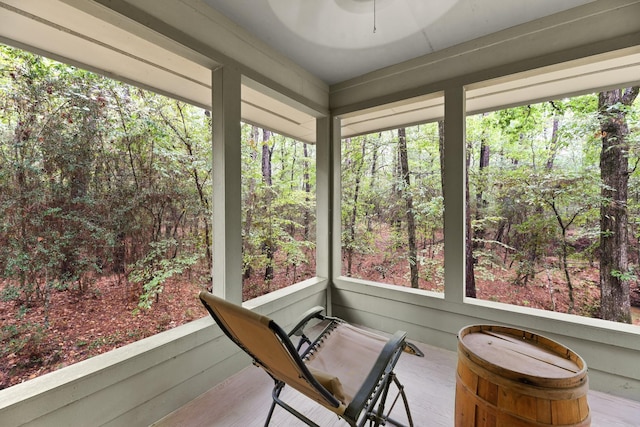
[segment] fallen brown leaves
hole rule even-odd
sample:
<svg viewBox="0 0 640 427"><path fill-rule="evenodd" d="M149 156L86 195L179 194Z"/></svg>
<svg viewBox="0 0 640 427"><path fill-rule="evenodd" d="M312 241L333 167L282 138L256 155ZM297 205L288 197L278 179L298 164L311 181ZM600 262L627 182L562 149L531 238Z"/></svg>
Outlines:
<svg viewBox="0 0 640 427"><path fill-rule="evenodd" d="M197 298L200 287L189 280L169 282L157 303L148 311L143 310L133 314L138 302L130 298L130 293L115 276L99 278L88 291L81 293L76 290L52 291L48 314L42 305L27 307L14 301L0 302L0 319L3 331L3 337L7 338L7 331L18 332L10 338L2 342L3 362L0 366L0 388L5 388L72 364L196 319L206 314ZM7 346L20 351L7 352Z"/></svg>

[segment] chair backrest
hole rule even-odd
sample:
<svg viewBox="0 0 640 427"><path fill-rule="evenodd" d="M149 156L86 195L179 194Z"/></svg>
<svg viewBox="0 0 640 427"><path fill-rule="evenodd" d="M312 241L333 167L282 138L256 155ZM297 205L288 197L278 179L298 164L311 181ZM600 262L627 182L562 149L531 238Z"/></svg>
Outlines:
<svg viewBox="0 0 640 427"><path fill-rule="evenodd" d="M204 305L216 322L229 338L254 359L254 362L267 371L273 378L290 386L322 405L335 411L341 404L334 396L321 385L309 371L300 358L288 336L276 323L269 318L215 296L208 292L202 291L199 296Z"/></svg>

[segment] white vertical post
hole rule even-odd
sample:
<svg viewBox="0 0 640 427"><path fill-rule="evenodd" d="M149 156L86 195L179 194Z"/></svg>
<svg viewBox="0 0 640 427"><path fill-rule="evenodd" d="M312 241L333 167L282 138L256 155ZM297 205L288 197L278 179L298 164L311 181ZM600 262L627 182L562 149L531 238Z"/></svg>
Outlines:
<svg viewBox="0 0 640 427"><path fill-rule="evenodd" d="M331 154L331 121L329 117L324 117L316 120L316 276L327 279L329 284L326 293L325 305L327 314L331 316L331 290L332 244L332 177L333 168Z"/></svg>
<svg viewBox="0 0 640 427"><path fill-rule="evenodd" d="M331 173L332 169L331 164L331 149L330 126L330 119L327 117L316 119L316 237L316 276L323 278L330 279L331 269L331 210Z"/></svg>
<svg viewBox="0 0 640 427"><path fill-rule="evenodd" d="M332 151L331 155L332 159L332 169L331 174L332 180L331 189L332 202L331 200L332 214L332 240L331 244L332 280L342 275L341 235L342 231L341 216L341 199L342 195L341 176L341 120L337 117L331 117L331 143Z"/></svg>
<svg viewBox="0 0 640 427"><path fill-rule="evenodd" d="M445 90L444 148L444 184L443 188L444 204L444 258L445 300L453 302L462 303L464 299L465 290L465 186L466 164L465 150L466 126L466 100L464 88L460 86Z"/></svg>
<svg viewBox="0 0 640 427"><path fill-rule="evenodd" d="M215 69L212 74L213 84L212 104L213 134L213 157L212 161L213 173L213 270L212 274L214 294L239 305L242 301L242 249L241 214L241 76L238 70L226 66Z"/></svg>

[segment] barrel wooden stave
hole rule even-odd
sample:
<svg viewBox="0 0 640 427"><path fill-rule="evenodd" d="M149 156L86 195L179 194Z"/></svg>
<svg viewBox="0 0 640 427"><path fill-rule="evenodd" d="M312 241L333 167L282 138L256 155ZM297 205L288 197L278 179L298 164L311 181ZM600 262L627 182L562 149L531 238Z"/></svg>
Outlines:
<svg viewBox="0 0 640 427"><path fill-rule="evenodd" d="M455 427L479 426L488 427L527 427L560 426L583 427L590 426L590 417L587 399L588 383L585 363L578 355L554 341L528 332L505 327L490 325L477 325L461 329L459 336L456 384ZM518 344L518 340L522 339L540 346L541 351L533 351L535 360L544 363L552 362L568 371L564 377L553 370L551 378L537 377L530 372L524 373L514 369L506 369L478 356L464 344L464 337L470 333L485 333L494 334L497 339L504 340L506 335L514 338L513 344ZM511 343L500 342L509 351L513 350ZM531 350L528 345L522 347ZM526 361L528 355L522 355Z"/></svg>

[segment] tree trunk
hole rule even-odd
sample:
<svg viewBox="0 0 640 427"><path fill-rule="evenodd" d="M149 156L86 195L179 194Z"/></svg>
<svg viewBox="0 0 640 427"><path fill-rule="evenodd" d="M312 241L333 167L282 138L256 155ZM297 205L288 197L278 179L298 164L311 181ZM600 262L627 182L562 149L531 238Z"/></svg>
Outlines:
<svg viewBox="0 0 640 427"><path fill-rule="evenodd" d="M271 135L270 131L263 129L262 148L262 178L263 182L266 186L265 197L265 201L267 208L267 215L269 218L272 214L271 210L272 192L272 167L271 163L273 148L269 146L269 140ZM267 260L264 276L264 280L268 283L274 279L274 246L271 220L269 220L267 226L268 230L261 246L262 254L266 256Z"/></svg>
<svg viewBox="0 0 640 427"><path fill-rule="evenodd" d="M480 149L478 182L476 192L476 205L475 220L481 220L484 216L484 212L488 203L484 198L484 190L486 183L486 169L489 165L490 159L490 148L486 143L485 136L483 136L480 145ZM477 229L477 237L472 245L474 249L484 247L485 233L485 227L483 226Z"/></svg>
<svg viewBox="0 0 640 427"><path fill-rule="evenodd" d="M248 181L248 190L246 196L247 198L244 203L245 216L244 231L245 238L242 246L243 254L249 254L253 253L253 246L249 237L253 226L253 212L256 202L256 183L254 178L250 177ZM243 280L249 279L253 273L253 270L251 262L243 262ZM260 136L260 128L252 124L251 131L251 138L256 147ZM250 157L252 162L257 161L257 150L250 150Z"/></svg>
<svg viewBox="0 0 640 427"><path fill-rule="evenodd" d="M96 124L92 115L88 114L82 122L80 135L73 139L71 153L73 166L66 173L69 185L68 192L68 198L59 202L67 214L81 218L85 216L85 199L90 179L90 172L92 168L93 158L92 148L94 144L93 137L96 133ZM81 269L78 264L79 258L78 248L87 237L82 227L68 226L67 235L72 236L67 244L60 247L63 255L60 267L60 275L63 281L68 282L74 281L79 284L79 290L83 293L86 289L81 278Z"/></svg>
<svg viewBox="0 0 640 427"><path fill-rule="evenodd" d="M366 150L367 139L365 135L362 139L361 153L360 157L357 161L355 176L355 183L353 205L349 226L349 241L347 247L347 276L351 278L352 272L352 264L356 235L355 236L358 205L358 201L360 189L360 183Z"/></svg>
<svg viewBox="0 0 640 427"><path fill-rule="evenodd" d="M303 156L304 160L303 169L303 185L305 196L305 208L303 220L304 229L304 233L303 237L306 242L309 238L310 218L310 213L309 206L311 189L309 169L309 159L308 146L305 142L303 145Z"/></svg>
<svg viewBox="0 0 640 427"><path fill-rule="evenodd" d="M560 265L564 273L569 293L569 303L568 312L573 313L575 302L572 282L569 270L568 262L569 250L568 252L569 245L567 237L567 232L569 228L581 212L581 209L578 210L565 220L562 216L561 211L556 204L555 200L552 199L547 202L549 206L552 210L560 228L562 236L560 254Z"/></svg>
<svg viewBox="0 0 640 427"><path fill-rule="evenodd" d="M271 162L273 150L269 145L269 140L271 136L271 132L269 130L263 129L262 148L262 175L263 181L267 186L272 187L272 167Z"/></svg>
<svg viewBox="0 0 640 427"><path fill-rule="evenodd" d="M468 297L476 298L476 292L474 268L475 262L476 262L473 251L473 230L471 226L471 219L470 198L468 174L469 169L470 157L469 150L466 156L465 190L465 226L466 230L465 243L465 295Z"/></svg>
<svg viewBox="0 0 640 427"><path fill-rule="evenodd" d="M628 237L627 197L629 173L628 166L628 146L626 138L629 132L626 121L626 109L619 106L630 106L637 96L639 87L600 92L598 105L602 144L600 159L601 178L603 186L601 191L602 201L600 216L601 235L600 240L600 267L601 315L602 319L631 323L630 309L629 278L627 253Z"/></svg>
<svg viewBox="0 0 640 427"><path fill-rule="evenodd" d="M288 163L290 176L289 175L290 189L291 192L295 191L296 186L295 182L296 182L295 176L296 164L298 155L297 150L298 144L292 144L289 151L283 142L280 146L281 156L281 169L283 172L287 170L287 165Z"/></svg>
<svg viewBox="0 0 640 427"><path fill-rule="evenodd" d="M408 157L406 139L406 132L405 128L398 128L398 145L400 164L400 170L403 184L401 192L406 204L407 233L408 235L408 258L410 270L410 282L412 288L418 288L418 271L417 258L415 221L413 207L413 201L410 190L410 173L408 163Z"/></svg>
<svg viewBox="0 0 640 427"><path fill-rule="evenodd" d="M372 149L372 164L370 172L369 188L370 200L369 209L367 213L367 229L370 233L373 229L373 224L372 220L374 215L379 219L380 213L380 206L379 199L372 195L376 194L375 190L376 186L377 169L378 151L378 147L379 141L381 137L381 133L378 133L378 138L375 144L372 144L371 151Z"/></svg>
<svg viewBox="0 0 640 427"><path fill-rule="evenodd" d="M549 148L549 152L545 168L549 171L553 170L554 162L557 155L558 149L558 138L559 118L555 115L554 115L552 127L552 131L551 142Z"/></svg>
<svg viewBox="0 0 640 427"><path fill-rule="evenodd" d="M441 194L444 194L444 164L445 166L444 157L444 153L445 149L444 144L444 120L440 120L438 123L438 132L439 150L440 164L441 190Z"/></svg>

